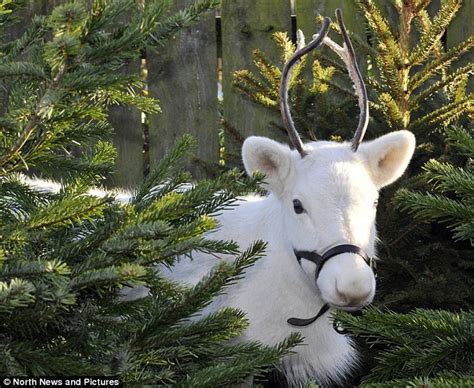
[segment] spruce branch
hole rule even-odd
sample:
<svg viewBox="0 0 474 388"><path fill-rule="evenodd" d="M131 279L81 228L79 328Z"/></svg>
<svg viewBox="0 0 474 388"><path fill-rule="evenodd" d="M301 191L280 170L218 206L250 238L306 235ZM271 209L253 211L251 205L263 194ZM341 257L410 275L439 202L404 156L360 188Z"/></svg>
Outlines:
<svg viewBox="0 0 474 388"><path fill-rule="evenodd" d="M413 109L418 107L424 100L432 95L432 94L440 92L444 88L449 88L449 87L457 84L461 81L466 77L468 77L474 73L474 65L472 63L460 68L448 75L444 77L440 80L434 83L417 95L413 96L412 100L410 102L410 107Z"/></svg>
<svg viewBox="0 0 474 388"><path fill-rule="evenodd" d="M32 77L45 82L48 78L44 71L42 67L30 62L10 62L8 63L4 63L0 65L0 78L15 77Z"/></svg>
<svg viewBox="0 0 474 388"><path fill-rule="evenodd" d="M410 129L415 132L420 129L427 132L440 123L443 123L443 126L447 126L456 120L465 113L472 113L473 107L473 100L471 96L467 96L460 101L452 102L441 107L419 118L410 125Z"/></svg>
<svg viewBox="0 0 474 388"><path fill-rule="evenodd" d="M158 23L156 31L150 33L148 43L154 46L163 46L167 40L175 34L181 29L189 27L201 17L210 11L220 6L220 0L196 0L195 2L186 8L167 18L165 21Z"/></svg>
<svg viewBox="0 0 474 388"><path fill-rule="evenodd" d="M91 218L95 215L100 214L106 205L111 202L111 198L98 198L87 196L74 196L72 197L66 197L60 200L56 201L49 205L36 210L25 223L24 227L26 231L30 231L56 227L62 227L66 224L69 224L84 219Z"/></svg>
<svg viewBox="0 0 474 388"><path fill-rule="evenodd" d="M9 283L0 281L0 311L4 314L14 312L16 309L25 307L34 303L35 299L35 295L34 294L35 288L31 282L17 278L12 278Z"/></svg>
<svg viewBox="0 0 474 388"><path fill-rule="evenodd" d="M472 134L472 130L470 133L468 130L461 127L454 127L452 128L448 128L446 132L449 143L458 149L467 156L472 157L474 154L474 138Z"/></svg>
<svg viewBox="0 0 474 388"><path fill-rule="evenodd" d="M35 18L34 24L19 40L0 46L1 55L0 76L5 84L6 114L2 117L0 197L0 323L0 374L40 376L49 375L117 375L129 385L143 384L158 385L183 384L207 368L230 384L240 381L241 376L260 373L279 361L284 346L266 347L254 342L232 345L227 342L242 334L247 324L243 311L224 309L197 320L193 315L198 313L228 286L241 278L246 268L258 259L265 244L257 243L232 261L217 258L221 255L238 255L238 246L234 242L206 239L204 234L219 226L213 216L233 205L235 196L255 189L261 178L243 178L239 172L226 173L214 181L203 181L193 186L184 184L191 177L182 168L182 161L194 143L189 137L182 140L136 192L131 202L122 203L114 198L117 193L91 195L110 166L115 153L106 139L111 132L107 109L112 104L132 104L149 112L160 111L156 100L143 97L138 92L143 86L142 78L118 71L131 59L135 59L150 41L150 34L165 25L163 17L171 2L158 0L139 3L133 0L99 1L66 3L56 8L50 16ZM175 262L203 253L215 256L221 265L195 287L189 288L165 278L156 272L156 264L172 268ZM31 180L15 174L22 163L47 178L63 179L60 184L31 185ZM179 17L197 19L213 1L196 1L195 10ZM224 364L220 372L216 362Z"/></svg>
<svg viewBox="0 0 474 388"><path fill-rule="evenodd" d="M157 186L163 182L175 172L175 166L179 166L181 161L189 155L197 145L195 141L191 136L187 135L177 140L177 141L171 152L165 156L147 177L134 196L133 202L136 206L141 207L145 206L153 200L154 196L149 194L159 188ZM158 189L157 194L159 195L160 191Z"/></svg>
<svg viewBox="0 0 474 388"><path fill-rule="evenodd" d="M427 5L422 8L418 7L420 9L416 13L416 17L415 21L419 27L420 33L425 34L429 32L432 27L432 22L428 13L426 9ZM432 48L434 56L438 58L443 54L444 50L441 40L437 40Z"/></svg>
<svg viewBox="0 0 474 388"><path fill-rule="evenodd" d="M441 310L435 310L417 309L408 314L385 312L373 307L366 310L362 316L357 317L341 312L337 313L336 318L347 329L355 335L366 340L373 348L376 353L377 364L363 380L364 384L385 383L394 379L407 378L415 378L420 376L433 377L441 376L451 373L463 374L471 368L473 353L469 345L472 340L472 333L471 328L473 316L473 311L463 311L455 313Z"/></svg>
<svg viewBox="0 0 474 388"><path fill-rule="evenodd" d="M52 107L59 95L57 92L59 90L58 86L67 69L64 64L58 71L53 79L48 83L49 85L39 100L33 113L12 147L4 154L0 156L0 169L5 170L5 166L12 161L15 157L20 157L21 161L21 151L22 149L40 124L41 120L51 114ZM10 171L15 168L17 162L10 167Z"/></svg>
<svg viewBox="0 0 474 388"><path fill-rule="evenodd" d="M399 49L396 39L388 23L372 0L358 0L357 5L361 8L370 27L376 36L377 42L376 48L378 53L376 60L381 71L381 75L396 95L397 99L403 99L404 92L398 77L398 71L403 65L399 62L403 56Z"/></svg>
<svg viewBox="0 0 474 388"><path fill-rule="evenodd" d="M220 262L209 276L200 281L197 285L182 295L181 299L165 310L161 308L156 313L151 321L143 328L134 341L135 346L146 343L160 328L169 324L172 322L182 320L196 313L210 303L210 296L214 297L223 292L224 287L228 286L236 282L242 275L246 268L252 265L260 258L265 246L263 242L256 242L231 263Z"/></svg>
<svg viewBox="0 0 474 388"><path fill-rule="evenodd" d="M433 77L439 74L440 71L448 67L451 63L459 58L463 54L471 50L474 46L474 37L470 37L461 43L457 46L451 49L446 52L441 56L425 65L425 67L415 73L411 78L408 86L408 90L412 92L421 86L424 82Z"/></svg>
<svg viewBox="0 0 474 388"><path fill-rule="evenodd" d="M409 61L410 65L418 65L424 62L432 52L434 47L439 44L439 40L449 24L461 7L461 0L449 0L442 3L441 7L438 13L434 18L428 30L423 33L415 49L409 57Z"/></svg>
<svg viewBox="0 0 474 388"><path fill-rule="evenodd" d="M405 189L401 189L395 195L394 200L402 210L406 210L416 218L422 220L437 220L442 223L446 223L448 228L453 230L455 240L462 240L472 238L472 236L465 233L474 230L474 212L472 204L464 203L460 201L450 199L438 194L426 193L418 193L409 191Z"/></svg>
<svg viewBox="0 0 474 388"><path fill-rule="evenodd" d="M245 378L250 375L257 376L261 375L262 370L268 369L276 363L296 345L302 341L298 334L291 334L285 341L278 345L277 349L262 347L261 352L257 355L250 354L239 356L222 361L216 364L203 369L199 371L189 378L176 385L180 387L201 386L210 386L216 384L223 386L227 385L234 381L244 382ZM249 375L249 369L252 370Z"/></svg>
<svg viewBox="0 0 474 388"><path fill-rule="evenodd" d="M469 198L474 198L474 175L472 171L456 167L449 163L443 163L431 158L423 167L423 177L428 183L432 183L434 190L447 194L454 191L458 195L464 196L468 202Z"/></svg>

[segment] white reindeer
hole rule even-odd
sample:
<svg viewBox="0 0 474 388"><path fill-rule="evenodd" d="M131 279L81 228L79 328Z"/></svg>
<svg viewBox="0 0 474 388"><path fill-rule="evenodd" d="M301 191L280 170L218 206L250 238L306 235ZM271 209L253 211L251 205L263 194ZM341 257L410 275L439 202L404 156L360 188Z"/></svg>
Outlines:
<svg viewBox="0 0 474 388"><path fill-rule="evenodd" d="M342 381L357 363L358 357L349 337L335 331L327 312L329 308L356 310L371 302L374 296L376 282L372 268L376 238L375 216L379 189L393 182L403 174L412 156L415 146L414 136L408 131L393 132L360 145L368 123L368 101L365 87L356 62L352 46L342 20L341 12L337 9L336 14L345 45L339 46L327 37L330 18L325 18L321 30L308 45L304 46L301 32L297 50L282 71L281 108L290 139L296 150L264 137L250 137L245 140L242 151L243 162L249 174L259 171L265 173L268 196L243 198L233 210L226 211L219 217L220 229L210 237L215 239L234 240L244 249L257 239L268 241L266 255L247 271L244 279L227 289L226 294L219 297L202 313L205 314L225 306L233 306L245 311L250 324L242 339L255 340L273 346L297 329L305 338L305 344L296 348L296 352L285 359L282 368L292 386L313 378L324 385ZM303 144L294 127L288 104L288 81L292 67L300 57L324 42L343 58L355 85L361 111L359 122L352 144L321 141ZM175 279L195 284L215 265L215 258L198 254L193 261L181 261L166 275ZM306 319L290 317L312 317Z"/></svg>
<svg viewBox="0 0 474 388"><path fill-rule="evenodd" d="M245 140L242 151L244 165L249 174L259 171L266 175L266 186L270 195L243 198L230 210L225 211L219 216L220 228L208 238L236 241L243 250L257 239L269 242L265 256L247 271L244 278L229 288L201 313L205 315L224 306L233 306L245 311L250 324L241 340L256 340L269 345L275 345L294 331L300 331L305 338L305 343L283 361L282 369L291 385L297 385L313 377L322 385L341 382L357 364L358 356L350 338L334 330L328 311L332 308L351 311L359 309L373 300L376 285L373 269L376 236L375 219L379 189L393 182L403 174L412 156L415 146L414 136L408 131L393 132L372 141L361 144L368 122L368 103L366 89L357 65L353 49L342 20L341 11L337 9L336 14L344 42L342 48L327 37L330 19L325 17L321 30L308 45L304 47L304 37L300 31L298 48L283 69L280 96L283 119L295 150L267 138L253 136ZM292 66L305 54L322 43L326 44L342 58L355 85L361 111L358 128L351 144L322 141L303 144L293 124L288 103L288 83ZM216 262L214 257L196 254L193 261L181 260L170 270L163 268L162 272L171 278L194 285L213 268ZM29 181L31 185L56 192L59 187L39 181ZM134 298L146 295L147 291L139 288L130 291L125 298Z"/></svg>

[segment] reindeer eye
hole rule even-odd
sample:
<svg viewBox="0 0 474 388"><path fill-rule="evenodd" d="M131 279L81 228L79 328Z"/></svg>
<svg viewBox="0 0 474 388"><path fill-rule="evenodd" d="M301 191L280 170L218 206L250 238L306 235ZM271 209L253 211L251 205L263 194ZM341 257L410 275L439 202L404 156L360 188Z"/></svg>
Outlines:
<svg viewBox="0 0 474 388"><path fill-rule="evenodd" d="M294 199L293 202L294 210L296 214L300 214L304 212L304 209L302 204L300 200L296 199Z"/></svg>

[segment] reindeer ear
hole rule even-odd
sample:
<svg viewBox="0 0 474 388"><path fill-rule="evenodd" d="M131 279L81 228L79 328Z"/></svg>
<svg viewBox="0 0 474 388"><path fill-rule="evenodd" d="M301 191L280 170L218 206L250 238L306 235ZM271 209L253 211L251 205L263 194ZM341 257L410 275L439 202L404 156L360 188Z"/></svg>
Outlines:
<svg viewBox="0 0 474 388"><path fill-rule="evenodd" d="M257 171L266 175L264 181L267 185L269 190L278 195L282 193L286 185L292 166L291 152L288 146L283 145L270 139L263 137L253 136L245 139L242 149L242 155L245 168L249 175Z"/></svg>
<svg viewBox="0 0 474 388"><path fill-rule="evenodd" d="M404 172L410 161L414 152L415 146L415 137L410 131L402 130L387 134L367 143L363 143L360 148L360 152L366 155L370 172L376 186L380 188L390 184L397 180Z"/></svg>

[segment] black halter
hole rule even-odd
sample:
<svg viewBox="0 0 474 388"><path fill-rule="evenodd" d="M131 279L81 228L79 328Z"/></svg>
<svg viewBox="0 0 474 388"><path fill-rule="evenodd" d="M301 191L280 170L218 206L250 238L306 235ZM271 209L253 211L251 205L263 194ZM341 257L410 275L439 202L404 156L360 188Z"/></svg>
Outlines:
<svg viewBox="0 0 474 388"><path fill-rule="evenodd" d="M343 253L351 253L356 254L363 258L366 263L373 271L376 277L376 267L375 260L367 255L362 249L354 245L348 244L341 244L330 249L321 255L313 251L299 251L295 250L294 252L299 264L301 265L301 259L305 259L312 262L316 265L315 280L316 281L325 263L333 257ZM287 323L294 326L307 326L311 324L328 311L330 307L328 303L325 303L314 317L305 319L303 318L288 318ZM339 328L335 322L334 325L334 329L341 334L345 332Z"/></svg>

